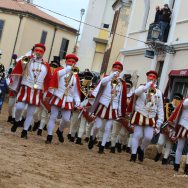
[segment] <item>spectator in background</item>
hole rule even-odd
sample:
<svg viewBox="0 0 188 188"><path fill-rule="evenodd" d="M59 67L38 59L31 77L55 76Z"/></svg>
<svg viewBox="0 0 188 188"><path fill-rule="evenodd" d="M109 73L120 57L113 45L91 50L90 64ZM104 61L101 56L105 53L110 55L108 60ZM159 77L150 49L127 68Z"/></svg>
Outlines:
<svg viewBox="0 0 188 188"><path fill-rule="evenodd" d="M159 6L157 6L156 9L156 11L154 23L158 24L157 23L159 24L161 16L161 11Z"/></svg>
<svg viewBox="0 0 188 188"><path fill-rule="evenodd" d="M170 23L171 17L171 11L168 5L169 4L165 4L163 9L161 9L160 13L161 11L161 14L159 24L159 28L161 29L160 33L159 38L160 41L164 41L164 37L165 31L168 27Z"/></svg>

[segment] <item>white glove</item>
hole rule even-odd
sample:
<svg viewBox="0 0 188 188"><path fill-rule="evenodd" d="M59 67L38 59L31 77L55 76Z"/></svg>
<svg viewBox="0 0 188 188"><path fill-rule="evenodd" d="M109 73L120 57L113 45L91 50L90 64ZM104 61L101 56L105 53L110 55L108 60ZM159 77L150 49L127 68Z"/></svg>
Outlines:
<svg viewBox="0 0 188 188"><path fill-rule="evenodd" d="M145 90L148 90L151 86L153 83L154 82L148 82L144 87Z"/></svg>
<svg viewBox="0 0 188 188"><path fill-rule="evenodd" d="M160 128L163 122L161 120L157 120L156 125L157 129L161 129Z"/></svg>
<svg viewBox="0 0 188 188"><path fill-rule="evenodd" d="M65 70L66 68L66 72L70 72L72 70L72 66L66 66Z"/></svg>
<svg viewBox="0 0 188 188"><path fill-rule="evenodd" d="M75 107L79 107L80 105L80 101L75 101Z"/></svg>
<svg viewBox="0 0 188 188"><path fill-rule="evenodd" d="M115 78L113 77L117 76L115 77L119 76L119 72L117 71L116 71L111 74L110 75L111 78Z"/></svg>

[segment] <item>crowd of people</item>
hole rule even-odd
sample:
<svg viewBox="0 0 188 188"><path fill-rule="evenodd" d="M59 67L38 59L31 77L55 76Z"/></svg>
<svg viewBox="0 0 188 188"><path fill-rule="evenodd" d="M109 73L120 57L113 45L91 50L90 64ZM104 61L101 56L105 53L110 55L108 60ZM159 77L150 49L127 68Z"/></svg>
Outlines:
<svg viewBox="0 0 188 188"><path fill-rule="evenodd" d="M54 129L56 124L58 124L56 134L60 143L65 141L65 128L70 129L67 136L69 141L82 146L83 141L87 143L90 151L96 144L98 147L98 154L105 154L105 149L110 148L110 152L113 153L125 151L131 154L130 161L134 163L137 159L142 163L144 160L144 154L152 139L155 135L160 134L157 145L156 162L161 158L163 148L165 151L162 160L163 165L168 163L168 158L172 148L173 144L177 142L177 146L174 164L174 169L177 173L180 167L180 161L185 142L188 137L188 98L182 96L181 93L175 93L172 102L165 98L157 86L158 73L152 69L146 73L147 82L134 89L130 76L121 74L124 68L122 63L118 61L114 62L110 73L99 80L96 86L93 81L93 73L87 70L79 76L79 68L75 65L80 59L74 54L67 54L65 58L65 65L61 67L60 60L57 56L49 63L45 62L43 58L46 48L44 45L39 43L34 45L33 49L25 55L19 58L15 58L14 65L8 72L9 84L8 122L12 123L11 132L16 132L18 127L22 127L21 138L28 139L28 130L37 131L37 135L42 136L42 133L46 126L47 132L47 137L45 143L49 144L53 143ZM5 70L1 68L1 83L7 83L7 79L2 74ZM184 173L188 176L188 152ZM2 89L0 93L5 93Z"/></svg>

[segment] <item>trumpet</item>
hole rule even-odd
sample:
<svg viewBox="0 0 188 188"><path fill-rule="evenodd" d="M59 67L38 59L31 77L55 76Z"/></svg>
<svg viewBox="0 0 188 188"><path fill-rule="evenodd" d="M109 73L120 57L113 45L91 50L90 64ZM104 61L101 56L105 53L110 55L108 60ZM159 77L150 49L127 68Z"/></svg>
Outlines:
<svg viewBox="0 0 188 188"><path fill-rule="evenodd" d="M117 78L113 78L111 82L112 86L117 86L118 84L118 79Z"/></svg>
<svg viewBox="0 0 188 188"><path fill-rule="evenodd" d="M24 56L21 60L23 64L27 64L30 60L31 59L27 56Z"/></svg>
<svg viewBox="0 0 188 188"><path fill-rule="evenodd" d="M152 87L150 88L149 88L148 92L150 95L151 96L155 95L156 91L156 88Z"/></svg>
<svg viewBox="0 0 188 188"><path fill-rule="evenodd" d="M73 74L78 74L79 72L79 68L77 67L72 67L72 70Z"/></svg>

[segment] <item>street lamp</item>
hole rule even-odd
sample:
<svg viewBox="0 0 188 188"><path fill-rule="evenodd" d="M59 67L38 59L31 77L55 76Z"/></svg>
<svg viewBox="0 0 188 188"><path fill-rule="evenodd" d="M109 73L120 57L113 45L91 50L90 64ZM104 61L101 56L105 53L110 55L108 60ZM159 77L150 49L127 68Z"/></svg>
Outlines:
<svg viewBox="0 0 188 188"><path fill-rule="evenodd" d="M76 53L77 49L78 37L79 39L81 25L83 16L85 12L85 9L81 9L80 12L81 13L81 17L80 21L77 35L75 45L73 54L74 53Z"/></svg>
<svg viewBox="0 0 188 188"><path fill-rule="evenodd" d="M155 26L152 30L151 34L151 38L154 40L160 39L159 38L159 36L161 31L159 27L157 26Z"/></svg>

